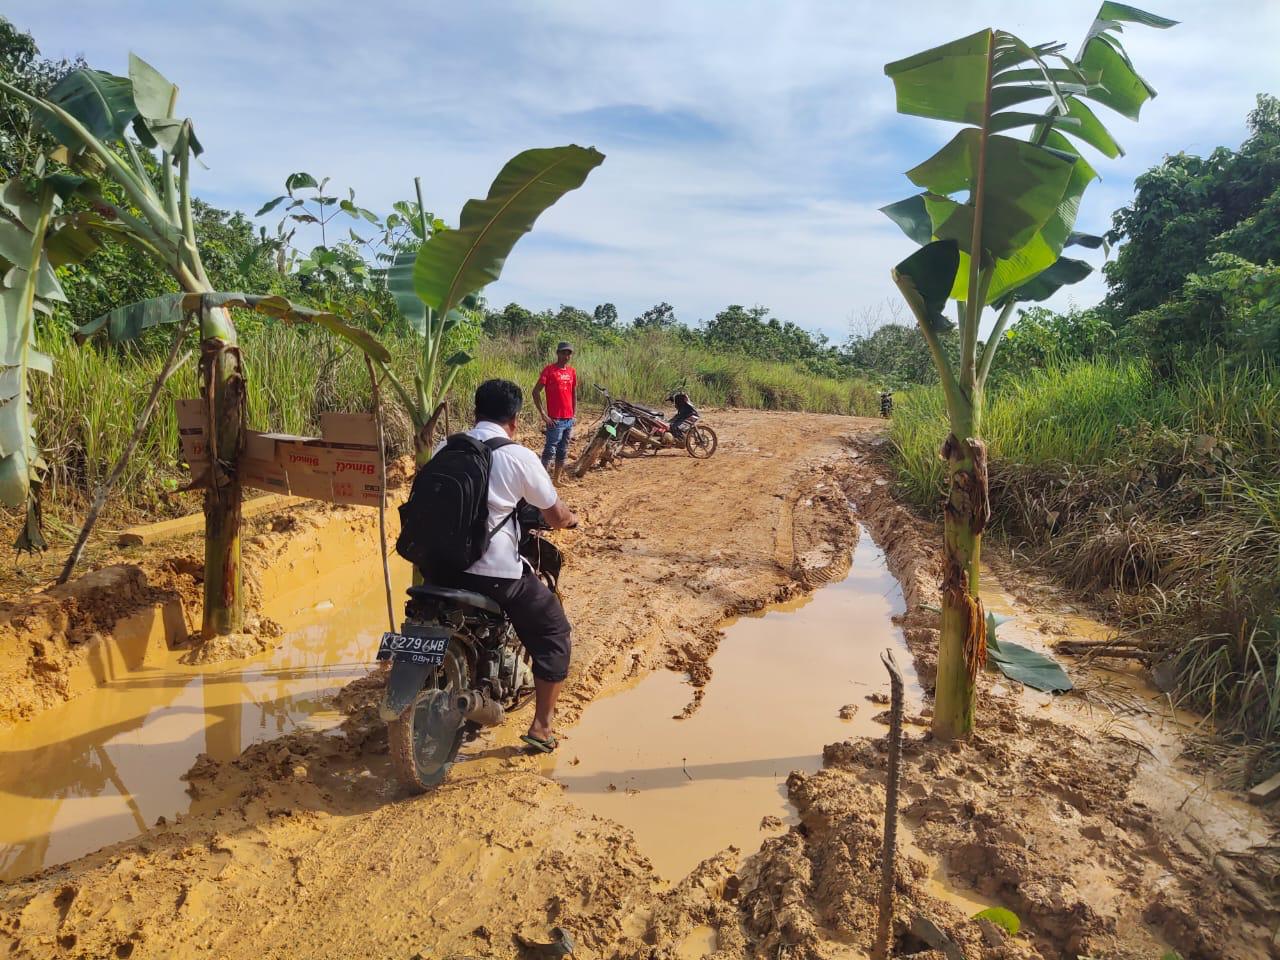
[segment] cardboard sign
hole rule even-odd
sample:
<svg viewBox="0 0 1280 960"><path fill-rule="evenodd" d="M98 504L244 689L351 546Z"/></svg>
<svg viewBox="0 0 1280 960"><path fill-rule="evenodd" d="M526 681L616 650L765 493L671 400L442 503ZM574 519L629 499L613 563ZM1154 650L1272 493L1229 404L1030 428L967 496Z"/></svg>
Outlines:
<svg viewBox="0 0 1280 960"><path fill-rule="evenodd" d="M291 495L333 502L331 452L320 440L280 435L275 440L275 463L287 473Z"/></svg>
<svg viewBox="0 0 1280 960"><path fill-rule="evenodd" d="M371 414L326 413L321 416L322 438L247 430L238 467L239 478L244 485L263 490L343 504L379 506L386 486L378 450L376 422ZM203 399L175 401L184 455L194 472L208 464L206 416Z"/></svg>
<svg viewBox="0 0 1280 960"><path fill-rule="evenodd" d="M384 479L381 474L378 454L376 450L334 450L332 455L333 473L333 497L335 503L377 506L382 502Z"/></svg>
<svg viewBox="0 0 1280 960"><path fill-rule="evenodd" d="M207 465L209 460L207 429L207 417L204 399L176 399L174 405L183 457L194 472L198 472L198 468Z"/></svg>

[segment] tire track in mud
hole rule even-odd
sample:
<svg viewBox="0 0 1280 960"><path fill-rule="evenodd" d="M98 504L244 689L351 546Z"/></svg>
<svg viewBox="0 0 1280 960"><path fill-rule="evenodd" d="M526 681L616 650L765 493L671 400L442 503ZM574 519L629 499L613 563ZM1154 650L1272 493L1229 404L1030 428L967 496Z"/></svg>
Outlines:
<svg viewBox="0 0 1280 960"><path fill-rule="evenodd" d="M207 955L231 958L370 956L448 955L515 956L514 935L541 938L555 921L573 928L584 957L609 955L648 926L661 884L625 829L583 814L512 745L526 717L516 717L475 750L439 791L422 798L402 799L388 782L385 733L371 711L377 688L368 685L342 738L301 733L252 747L233 763L202 762L191 776L194 791L229 798L215 813L195 816L8 887L0 896L0 940L13 956L133 956ZM575 651L560 726L571 724L589 700L628 675L663 666L688 671L696 686L708 682L720 621L805 589L792 573L797 550L825 545L825 556L840 558L854 531L835 477L844 456L838 436L852 429L876 430L880 424L843 418L732 411L709 414L723 441L708 462L671 454L632 462L565 485L564 498L587 519L582 529L559 535L568 559L562 584L575 633ZM791 563L779 554L779 543L793 543Z"/></svg>

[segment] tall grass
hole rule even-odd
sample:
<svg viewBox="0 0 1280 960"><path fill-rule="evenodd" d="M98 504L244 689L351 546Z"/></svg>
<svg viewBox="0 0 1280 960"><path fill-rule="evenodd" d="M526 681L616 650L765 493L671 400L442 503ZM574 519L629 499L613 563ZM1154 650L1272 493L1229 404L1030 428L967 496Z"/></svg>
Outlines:
<svg viewBox="0 0 1280 960"><path fill-rule="evenodd" d="M874 389L860 381L841 381L815 376L795 366L707 352L662 333L630 337L615 345L581 344L574 361L585 387L580 400L583 416L598 408L590 383L599 382L617 395L660 406L669 390L682 385L700 405L872 415L877 401ZM37 378L36 415L51 469L45 500L50 519L70 521L122 451L162 361L157 355L75 345L64 331L42 330L39 347L54 357L55 377ZM369 385L362 356L316 332L270 325L254 325L240 338L248 374L248 419L252 427L301 434L315 434L322 411L368 409ZM197 395L195 364L189 361L170 380L151 423L119 486L112 507L125 514L168 514L191 507L161 498L186 482L171 399ZM484 340L475 349L476 360L462 369L454 392L464 407L476 384L489 377L505 377L530 388L548 356L540 343L518 340ZM385 340L399 375L410 383L418 341L393 337ZM386 389L390 442L399 451L409 450L410 423Z"/></svg>
<svg viewBox="0 0 1280 960"><path fill-rule="evenodd" d="M1280 424L1280 377L1275 366L1231 367L1217 362L1187 368L1171 379L1155 379L1141 363L1099 359L1038 370L990 398L981 433L990 445L993 523L1080 589L1111 598L1116 610L1129 619L1150 661L1170 660L1186 703L1216 716L1223 728L1265 742L1280 743ZM921 388L900 396L891 431L901 489L921 507L937 507L946 475L936 452L948 429L941 394ZM1269 761L1280 765L1280 750Z"/></svg>

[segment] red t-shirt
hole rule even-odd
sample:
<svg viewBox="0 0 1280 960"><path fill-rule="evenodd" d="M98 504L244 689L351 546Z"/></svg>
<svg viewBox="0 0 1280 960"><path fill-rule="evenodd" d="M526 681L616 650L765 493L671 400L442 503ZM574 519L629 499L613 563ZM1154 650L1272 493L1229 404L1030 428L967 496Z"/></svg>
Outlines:
<svg viewBox="0 0 1280 960"><path fill-rule="evenodd" d="M537 383L545 388L546 396L546 408L548 416L557 420L574 418L575 411L576 370L571 366L560 367L555 364L549 364L542 371Z"/></svg>

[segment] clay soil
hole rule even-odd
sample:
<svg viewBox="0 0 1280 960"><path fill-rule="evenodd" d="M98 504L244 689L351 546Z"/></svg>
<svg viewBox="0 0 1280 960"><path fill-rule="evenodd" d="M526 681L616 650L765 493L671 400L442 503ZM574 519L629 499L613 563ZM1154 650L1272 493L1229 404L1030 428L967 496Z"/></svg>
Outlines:
<svg viewBox="0 0 1280 960"><path fill-rule="evenodd" d="M579 957L669 958L690 956L689 943L711 944L712 957L860 957L870 949L879 873L885 762L884 740L828 744L823 771L787 781L801 822L748 857L728 848L673 886L661 881L627 829L582 812L516 746L524 715L484 739L437 792L407 797L390 782L385 732L376 718L377 673L342 690L343 736L301 732L253 746L232 762L203 758L185 775L193 797L216 798L216 807L0 889L0 949L15 957L437 958L537 956L523 941L548 941L553 925L572 931ZM966 957L1156 957L1173 948L1189 959L1275 957L1275 890L1209 845L1192 843L1176 813L1152 795L1164 781L1147 752L1091 715L1013 691L995 675L982 676L977 736L959 745L935 743L918 723L907 728L902 822L914 845L898 857L896 955L943 957L941 935ZM925 689L932 684L938 530L895 503L881 457L880 422L847 418L732 411L712 415L722 446L710 462L669 454L567 484L563 493L586 522L557 538L568 557L563 586L575 634L575 656L560 723L571 745L573 723L590 700L646 671L671 668L690 675L692 710L700 687L714 682L712 658L723 619L816 587L842 572L856 528L848 504L884 549L908 603L903 628ZM0 613L0 664L10 688L0 706L5 722L31 716L77 691L60 679L132 606L177 596L192 617L199 588L195 544L187 541L91 574L60 592L17 598ZM312 533L337 524L354 537L372 536L370 512L310 505L252 523L244 560L264 608L282 558ZM931 895L924 856L943 866L956 883L1017 912L1028 931L1011 939ZM1035 613L1052 621L1060 599L1041 589Z"/></svg>

